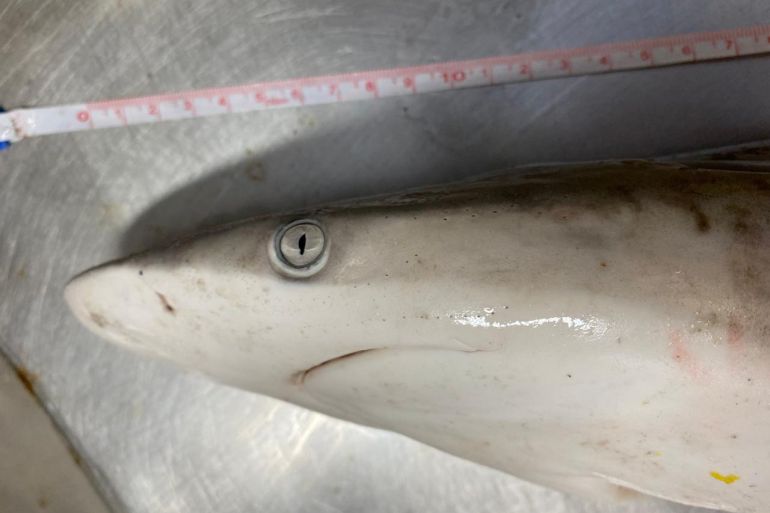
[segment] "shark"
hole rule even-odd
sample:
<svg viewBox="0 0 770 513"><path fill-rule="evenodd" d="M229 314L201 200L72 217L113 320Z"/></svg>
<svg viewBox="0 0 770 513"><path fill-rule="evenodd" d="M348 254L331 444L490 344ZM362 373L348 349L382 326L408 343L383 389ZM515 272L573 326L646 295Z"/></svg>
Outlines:
<svg viewBox="0 0 770 513"><path fill-rule="evenodd" d="M650 495L685 504L737 512L761 512L770 502L770 174L735 166L731 169L669 161L619 161L517 170L470 181L255 218L213 229L165 247L97 267L72 279L64 294L72 312L87 328L108 341L149 356L165 359L229 385L272 397L354 423L397 432L438 449L548 487L602 500Z"/></svg>

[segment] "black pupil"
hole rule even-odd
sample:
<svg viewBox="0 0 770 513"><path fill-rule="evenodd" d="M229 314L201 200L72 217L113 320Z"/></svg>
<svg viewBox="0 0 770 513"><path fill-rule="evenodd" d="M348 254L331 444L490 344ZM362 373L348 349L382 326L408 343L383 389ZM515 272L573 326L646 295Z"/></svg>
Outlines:
<svg viewBox="0 0 770 513"><path fill-rule="evenodd" d="M299 239L298 242L298 246L300 251L300 255L304 255L305 250L306 246L306 234L302 234Z"/></svg>

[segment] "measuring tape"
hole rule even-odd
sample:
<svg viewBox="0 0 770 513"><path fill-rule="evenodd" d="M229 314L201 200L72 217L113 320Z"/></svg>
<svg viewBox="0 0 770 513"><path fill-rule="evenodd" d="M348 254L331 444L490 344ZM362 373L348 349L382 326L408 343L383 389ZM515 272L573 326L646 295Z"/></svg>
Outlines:
<svg viewBox="0 0 770 513"><path fill-rule="evenodd" d="M365 100L564 77L649 68L748 56L770 53L770 25L707 33L697 33L563 50L544 51L426 65L295 79L163 94L159 95L47 107L21 109L0 113L0 150L26 137L185 119L222 114Z"/></svg>

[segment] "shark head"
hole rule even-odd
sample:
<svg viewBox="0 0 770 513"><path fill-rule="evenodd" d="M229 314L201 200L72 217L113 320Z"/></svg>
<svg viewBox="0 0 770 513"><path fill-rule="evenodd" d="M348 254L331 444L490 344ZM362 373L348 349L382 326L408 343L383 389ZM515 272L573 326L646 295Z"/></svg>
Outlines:
<svg viewBox="0 0 770 513"><path fill-rule="evenodd" d="M708 472L770 466L753 458L750 447L768 441L750 401L761 401L760 386L750 389L725 380L737 368L753 373L754 384L769 372L768 358L731 353L728 315L742 299L724 267L730 256L730 235L714 214L731 201L768 205L766 196L743 197L751 187L736 186L720 197L701 194L695 208L688 189L672 200L672 184L651 177L654 171L622 168L561 178L541 175L525 183L502 179L287 215L263 217L213 231L164 249L108 264L77 276L66 289L66 299L78 319L97 335L138 352L164 358L233 386L285 400L346 420L397 431L457 455L563 490L606 496L628 488L696 505L734 509L760 500L714 480ZM708 416L724 403L734 410L732 430L753 441L742 450L719 438L719 424ZM690 185L697 173L669 170L671 175ZM658 454L682 455L662 466L655 460ZM729 469L710 469L717 454ZM706 317L714 330L694 330ZM710 219L710 235L702 232L703 217ZM692 260L693 253L723 256ZM693 421L691 405L698 404L698 422ZM670 436L678 430L688 432L686 438ZM710 448L698 454L691 445Z"/></svg>

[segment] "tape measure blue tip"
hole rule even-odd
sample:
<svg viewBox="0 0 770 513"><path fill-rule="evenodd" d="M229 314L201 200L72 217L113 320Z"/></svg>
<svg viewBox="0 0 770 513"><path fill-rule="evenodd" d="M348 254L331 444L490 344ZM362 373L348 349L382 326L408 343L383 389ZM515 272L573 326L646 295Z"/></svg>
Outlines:
<svg viewBox="0 0 770 513"><path fill-rule="evenodd" d="M8 149L11 145L11 141L2 140L1 142L0 140L0 151L2 151ZM7 111L0 105L0 113L5 112Z"/></svg>

